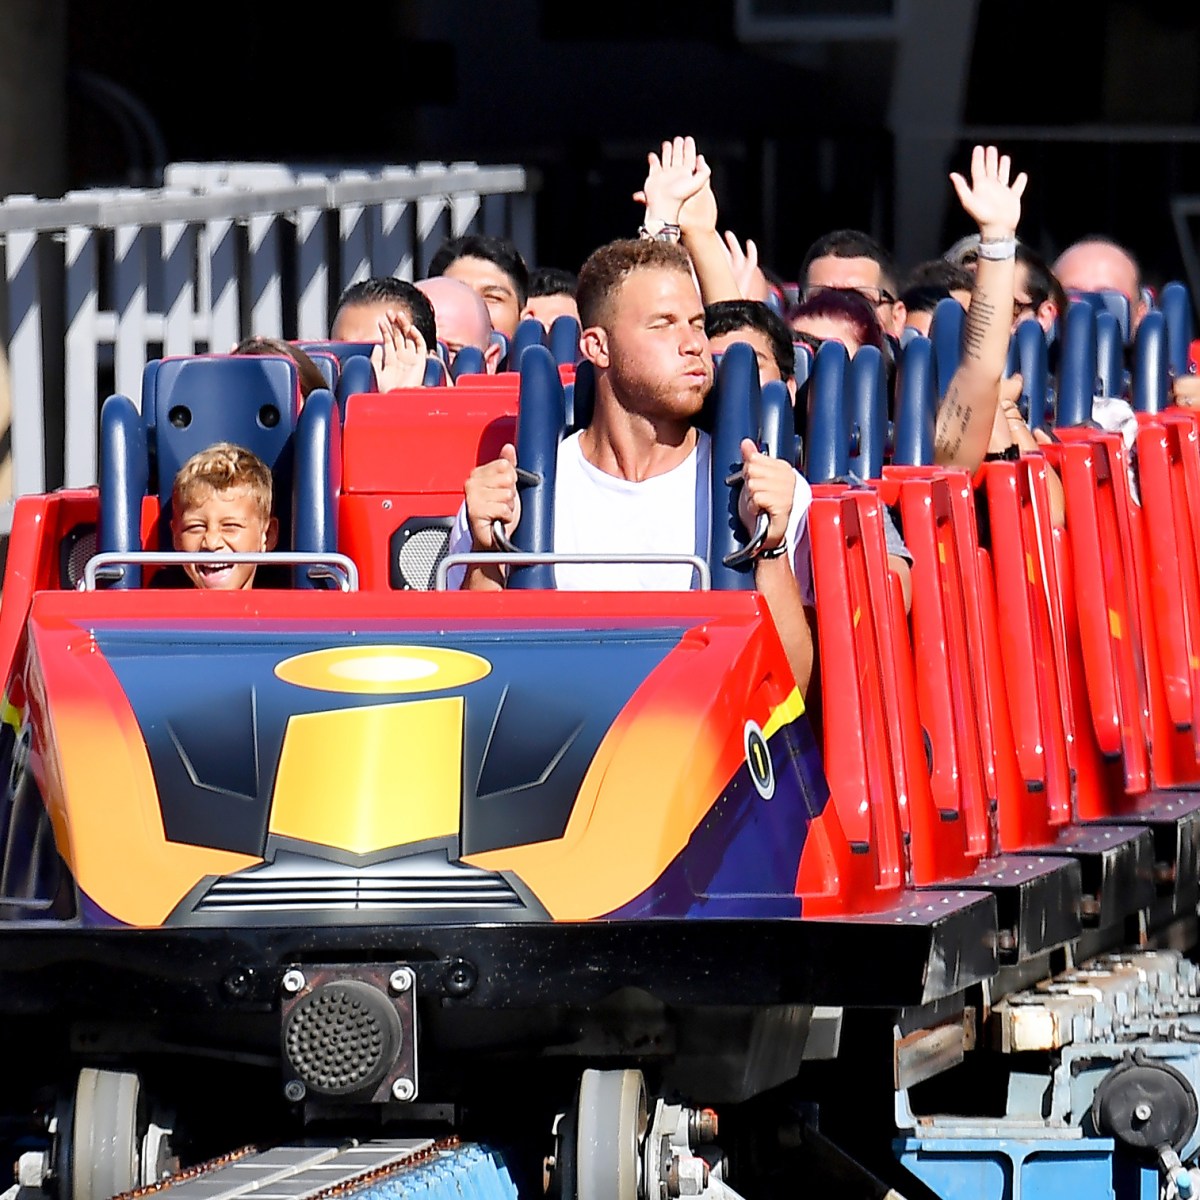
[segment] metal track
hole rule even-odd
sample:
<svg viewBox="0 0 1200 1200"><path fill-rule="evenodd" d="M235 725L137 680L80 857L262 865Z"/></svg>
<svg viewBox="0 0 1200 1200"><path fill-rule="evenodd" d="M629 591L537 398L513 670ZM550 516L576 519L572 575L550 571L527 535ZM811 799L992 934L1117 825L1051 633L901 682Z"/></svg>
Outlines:
<svg viewBox="0 0 1200 1200"><path fill-rule="evenodd" d="M516 1200L516 1190L503 1166L486 1150L475 1145L462 1146L456 1136L443 1139L387 1139L314 1146L282 1146L264 1150L249 1146L122 1195L113 1200L140 1200L151 1195L176 1200L232 1200L251 1195L257 1200L331 1200L335 1197L402 1199L420 1191L427 1200L462 1196L466 1191L482 1200Z"/></svg>

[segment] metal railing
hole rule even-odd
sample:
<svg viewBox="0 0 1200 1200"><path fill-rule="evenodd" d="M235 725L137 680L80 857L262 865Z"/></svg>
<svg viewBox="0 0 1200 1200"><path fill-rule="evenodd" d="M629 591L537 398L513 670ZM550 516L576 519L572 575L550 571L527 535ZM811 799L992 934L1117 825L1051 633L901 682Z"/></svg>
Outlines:
<svg viewBox="0 0 1200 1200"><path fill-rule="evenodd" d="M325 339L337 296L346 284L373 274L420 279L442 239L476 231L510 237L532 262L534 179L521 167L424 163L409 167L350 170L250 164L176 164L167 169L162 190L91 190L48 201L12 195L0 203L3 282L0 303L11 408L12 498L0 498L0 535L10 531L14 497L61 487L96 483L98 416L102 400L113 390L140 402L142 370L149 358L227 349L248 334Z"/></svg>

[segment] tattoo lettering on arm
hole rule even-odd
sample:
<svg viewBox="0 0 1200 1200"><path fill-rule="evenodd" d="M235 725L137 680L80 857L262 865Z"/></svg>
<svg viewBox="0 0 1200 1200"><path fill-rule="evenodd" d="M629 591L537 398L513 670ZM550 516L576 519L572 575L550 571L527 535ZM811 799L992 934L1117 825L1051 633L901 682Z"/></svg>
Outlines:
<svg viewBox="0 0 1200 1200"><path fill-rule="evenodd" d="M958 388L952 383L938 412L935 442L935 449L939 455L950 460L955 459L961 448L966 431L971 419L971 409L959 399Z"/></svg>
<svg viewBox="0 0 1200 1200"><path fill-rule="evenodd" d="M982 356L982 344L988 328L995 315L995 308L983 297L976 294L972 298L966 317L963 335L963 352L965 357L977 360Z"/></svg>

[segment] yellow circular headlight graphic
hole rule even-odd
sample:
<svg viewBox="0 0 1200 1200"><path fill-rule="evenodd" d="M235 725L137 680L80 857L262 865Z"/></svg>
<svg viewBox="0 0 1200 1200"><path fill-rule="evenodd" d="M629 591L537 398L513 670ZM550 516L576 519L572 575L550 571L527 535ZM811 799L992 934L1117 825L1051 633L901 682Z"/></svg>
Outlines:
<svg viewBox="0 0 1200 1200"><path fill-rule="evenodd" d="M412 694L456 688L476 681L491 673L491 663L465 651L417 646L369 645L353 647L340 647L306 653L280 662L275 668L275 675L285 682L301 687L328 692L356 694Z"/></svg>

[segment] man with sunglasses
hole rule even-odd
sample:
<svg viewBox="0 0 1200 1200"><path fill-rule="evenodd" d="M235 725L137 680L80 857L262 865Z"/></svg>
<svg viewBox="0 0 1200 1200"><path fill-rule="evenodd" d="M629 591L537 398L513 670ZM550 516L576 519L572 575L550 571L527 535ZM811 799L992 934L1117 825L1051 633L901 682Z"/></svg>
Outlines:
<svg viewBox="0 0 1200 1200"><path fill-rule="evenodd" d="M804 256L799 277L803 299L822 289L853 290L864 296L874 307L884 332L898 339L906 325L907 313L904 303L898 298L895 268L891 256L881 244L864 231L843 229L828 233L815 241Z"/></svg>

